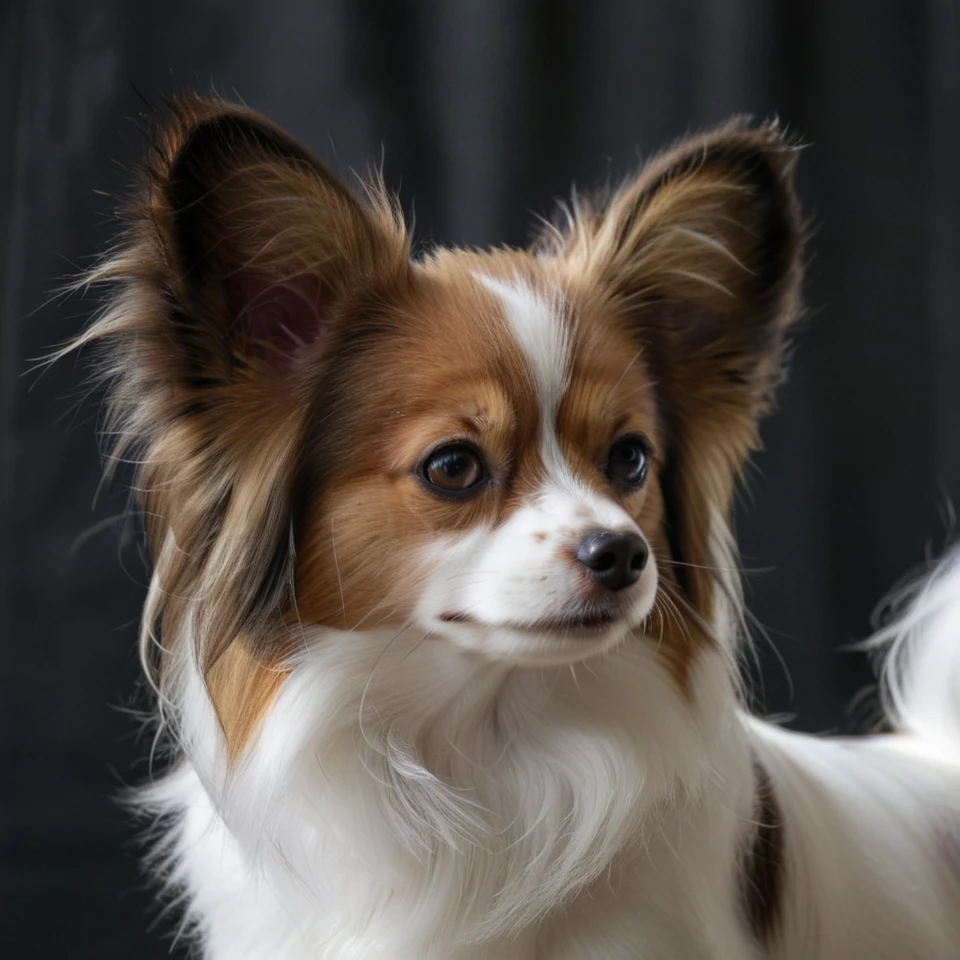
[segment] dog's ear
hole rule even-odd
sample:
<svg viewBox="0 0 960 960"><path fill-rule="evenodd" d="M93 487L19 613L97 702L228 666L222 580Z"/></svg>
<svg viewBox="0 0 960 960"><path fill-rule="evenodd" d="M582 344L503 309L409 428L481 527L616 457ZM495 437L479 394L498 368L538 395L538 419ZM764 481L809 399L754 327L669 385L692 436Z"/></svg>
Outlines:
<svg viewBox="0 0 960 960"><path fill-rule="evenodd" d="M173 302L168 339L182 366L173 376L203 371L217 381L235 379L238 373L273 375L275 385L321 349L337 304L358 286L397 277L407 268L407 240L400 221L389 204L378 197L375 205L361 202L323 163L272 123L249 110L213 101L195 99L179 101L175 121L162 132L151 174L152 188L147 199L146 220L157 232Z"/></svg>
<svg viewBox="0 0 960 960"><path fill-rule="evenodd" d="M661 480L669 516L671 548L690 600L704 617L712 616L713 582L705 568L716 564L715 542L728 515L733 488L747 454L758 445L757 420L768 406L782 367L786 334L798 314L802 237L800 214L792 180L797 150L785 141L775 124L756 127L737 121L708 134L688 140L649 163L605 204L592 209L582 203L553 250L609 295L613 314L625 318L642 348L656 385L667 438L666 467Z"/></svg>
<svg viewBox="0 0 960 960"><path fill-rule="evenodd" d="M408 276L408 239L396 207L375 184L361 200L305 148L255 112L218 101L190 98L176 102L171 120L158 134L139 195L130 208L126 241L86 280L111 284L111 296L102 315L77 343L100 342L103 377L110 382L108 433L113 436L115 456L138 461L137 482L156 568L145 624L144 645L151 650L157 629L172 640L189 628L197 638L200 663L209 671L238 637L264 637L288 600L292 574L292 493L309 398L340 333L371 298L385 297Z"/></svg>

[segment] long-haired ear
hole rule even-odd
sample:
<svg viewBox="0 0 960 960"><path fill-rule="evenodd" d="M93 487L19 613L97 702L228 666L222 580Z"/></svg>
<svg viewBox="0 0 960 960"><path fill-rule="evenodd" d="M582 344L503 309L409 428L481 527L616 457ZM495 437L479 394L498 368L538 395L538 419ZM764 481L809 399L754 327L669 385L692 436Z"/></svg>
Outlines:
<svg viewBox="0 0 960 960"><path fill-rule="evenodd" d="M324 338L333 306L360 283L398 277L405 269L409 252L401 217L382 191L374 189L364 204L312 154L268 120L248 110L215 101L193 98L177 101L174 121L158 137L146 201L138 210L140 225L153 233L179 313L173 318L181 362L192 371L202 367L226 380L239 374L264 374L281 387L298 364L311 358Z"/></svg>
<svg viewBox="0 0 960 960"><path fill-rule="evenodd" d="M667 463L661 482L668 510L669 536L680 580L697 611L709 620L713 614L714 580L706 568L715 565L734 486L747 454L758 445L757 420L768 406L782 367L786 334L798 314L801 271L802 225L792 177L797 153L775 124L753 127L740 119L704 135L686 141L650 162L603 206L578 205L567 232L553 239L551 254L563 258L576 273L607 292L615 315L626 318L655 378L668 442Z"/></svg>
<svg viewBox="0 0 960 960"><path fill-rule="evenodd" d="M358 291L383 295L407 276L408 240L397 208L375 184L361 201L306 149L253 111L212 100L188 98L175 103L171 121L159 132L138 198L129 208L126 240L86 281L109 283L112 292L102 315L74 346L99 342L102 375L110 384L108 431L114 438L113 455L138 461L136 485L143 505L155 571L142 640L146 654L190 631L202 667L208 674L240 636L262 642L288 602L292 576L291 497L309 392L323 366L338 327L348 323Z"/></svg>

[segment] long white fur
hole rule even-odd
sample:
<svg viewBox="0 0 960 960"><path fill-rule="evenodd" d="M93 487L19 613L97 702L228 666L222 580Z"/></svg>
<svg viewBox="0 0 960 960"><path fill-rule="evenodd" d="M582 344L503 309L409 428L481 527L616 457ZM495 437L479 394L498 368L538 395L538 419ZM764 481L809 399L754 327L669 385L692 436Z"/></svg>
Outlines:
<svg viewBox="0 0 960 960"><path fill-rule="evenodd" d="M894 603L902 605L912 599L902 617L895 620L891 626L879 632L872 645L881 647L889 641L891 646L883 671L885 701L888 713L900 729L907 731L948 755L960 751L960 643L951 639L960 636L960 607L957 602L960 559L959 555L944 562L928 577L894 599Z"/></svg>
<svg viewBox="0 0 960 960"><path fill-rule="evenodd" d="M186 760L147 794L144 803L171 823L164 855L172 884L185 893L187 918L208 960L745 960L752 958L933 960L960 955L960 864L948 854L960 835L960 559L947 561L884 639L893 642L887 687L902 734L885 740L827 740L784 732L741 711L732 656L738 611L727 609L716 625L724 647L701 655L685 695L657 656L657 641L641 628L657 584L655 568L639 591L631 630L604 638L579 665L568 648L552 659L497 622L542 616L544 602L523 575L546 570L559 598L564 576L532 532L566 524L586 502L589 522L617 520L614 504L592 504L548 475L544 490L520 510L506 533L482 531L435 546L436 562L413 621L402 629L347 633L313 628L254 739L232 768L186 635L174 644L171 720ZM786 853L785 910L771 943L754 943L740 907L741 860L754 832L754 759L770 774L782 814ZM521 345L543 352L542 338L520 336L544 306L528 291L498 288ZM487 618L480 630L442 622L443 610L462 601ZM464 570L476 572L474 593L462 597L452 584ZM718 565L729 566L724 531L717 528ZM555 386L539 376L538 387L546 397Z"/></svg>

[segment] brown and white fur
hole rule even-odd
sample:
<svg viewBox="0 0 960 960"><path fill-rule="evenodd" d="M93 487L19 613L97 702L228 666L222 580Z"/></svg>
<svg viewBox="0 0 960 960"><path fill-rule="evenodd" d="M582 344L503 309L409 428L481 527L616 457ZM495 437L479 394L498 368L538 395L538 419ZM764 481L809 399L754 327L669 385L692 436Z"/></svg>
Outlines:
<svg viewBox="0 0 960 960"><path fill-rule="evenodd" d="M167 827L158 862L184 898L189 931L207 960L641 960L645 958L948 958L960 948L960 566L949 560L909 606L889 672L894 736L831 741L789 733L747 715L738 690L742 608L729 520L731 497L776 382L800 298L801 223L792 183L796 151L774 126L735 121L659 155L603 202L578 202L528 250L429 250L413 256L400 212L375 181L356 196L303 147L251 110L187 97L158 137L122 242L89 279L112 290L103 313L77 344L99 343L115 458L133 458L154 568L142 629L142 656L179 762L143 799ZM615 581L616 551L587 562L583 543L601 530L632 551Z"/></svg>

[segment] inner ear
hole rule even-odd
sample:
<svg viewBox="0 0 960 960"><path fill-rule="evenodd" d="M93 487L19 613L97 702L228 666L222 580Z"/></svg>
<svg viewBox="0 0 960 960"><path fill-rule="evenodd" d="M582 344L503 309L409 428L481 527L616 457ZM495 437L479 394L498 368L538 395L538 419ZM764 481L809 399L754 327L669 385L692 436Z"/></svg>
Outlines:
<svg viewBox="0 0 960 960"><path fill-rule="evenodd" d="M285 279L278 279L258 271L243 271L224 280L225 303L230 322L227 335L243 344L243 353L262 361L270 368L282 373L289 371L298 359L322 351L330 300L316 277L304 275Z"/></svg>
<svg viewBox="0 0 960 960"><path fill-rule="evenodd" d="M338 304L372 283L387 291L403 281L409 265L409 245L401 214L377 180L367 185L365 203L308 150L269 121L248 110L216 102L189 99L179 104L175 122L159 138L150 189L150 213L163 246L163 267L178 323L175 328L182 367L190 372L190 383L232 382L223 360L246 373L285 374L325 347Z"/></svg>
<svg viewBox="0 0 960 960"><path fill-rule="evenodd" d="M245 194L252 203L257 201L256 179L273 180L278 190L259 191L261 199L293 189L308 200L310 179L326 186L338 203L348 203L360 212L360 204L326 167L294 139L262 117L224 105L221 112L208 103L201 108L216 111L189 126L170 164L165 190L172 215L175 241L182 269L194 283L202 283L223 238L222 231L229 225L228 210L223 209L224 204L242 202ZM189 114L190 104L183 108Z"/></svg>

